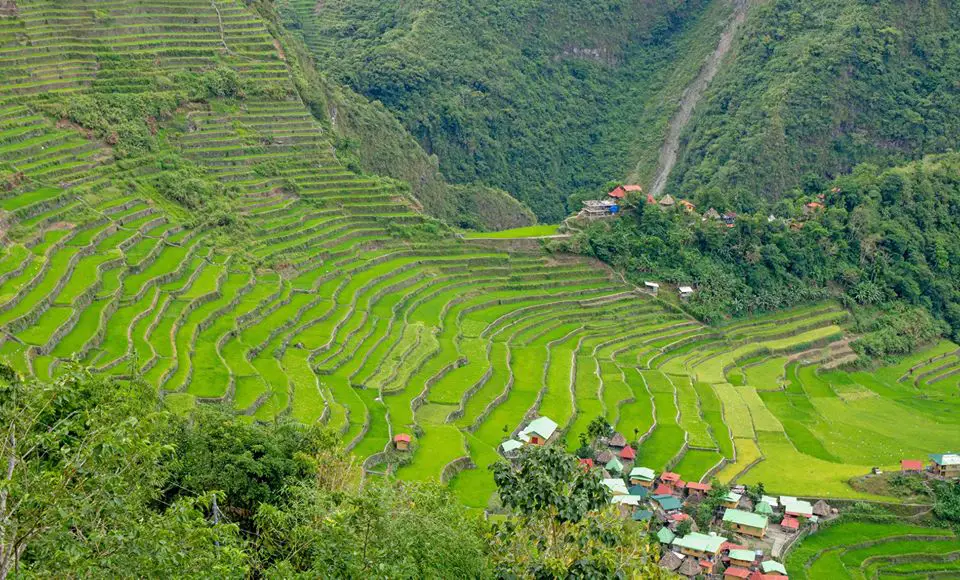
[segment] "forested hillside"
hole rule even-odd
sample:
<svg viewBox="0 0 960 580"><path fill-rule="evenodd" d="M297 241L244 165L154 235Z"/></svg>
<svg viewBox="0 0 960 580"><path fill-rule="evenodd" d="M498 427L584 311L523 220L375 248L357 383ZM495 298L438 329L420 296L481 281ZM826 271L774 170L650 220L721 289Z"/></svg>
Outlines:
<svg viewBox="0 0 960 580"><path fill-rule="evenodd" d="M913 2L898 0L777 0L752 6L734 57L715 79L684 136L682 154L667 191L688 196L705 207L714 206L721 210L750 211L780 199L787 191L849 172L858 163L868 162L885 167L956 148L960 142L960 11L952 0Z"/></svg>
<svg viewBox="0 0 960 580"><path fill-rule="evenodd" d="M315 55L318 67L331 78L386 106L403 124L427 152L437 156L443 173L458 184L479 182L505 189L529 205L542 220L557 221L568 215L567 196L578 191L588 191L624 173L640 159L652 167L666 123L684 87L716 42L717 31L731 8L727 3L690 0L655 3L618 0L600 2L499 0L492 2L453 0L405 2L373 0L289 1L286 25L302 32Z"/></svg>

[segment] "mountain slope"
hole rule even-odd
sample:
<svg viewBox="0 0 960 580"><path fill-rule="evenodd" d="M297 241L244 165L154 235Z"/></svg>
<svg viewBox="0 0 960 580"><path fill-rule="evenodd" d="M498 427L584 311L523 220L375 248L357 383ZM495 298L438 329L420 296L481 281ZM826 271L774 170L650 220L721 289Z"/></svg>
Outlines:
<svg viewBox="0 0 960 580"><path fill-rule="evenodd" d="M887 166L957 147L960 142L960 102L956 80L960 75L960 12L953 1L916 2L859 0L847 2L780 0L756 5L751 11L735 56L718 76L683 137L681 159L668 184L668 192L695 195L704 204L743 210L754 208L768 200L776 200L787 190L847 172L857 163L866 162Z"/></svg>
<svg viewBox="0 0 960 580"><path fill-rule="evenodd" d="M621 174L660 137L680 92L711 49L729 4L696 0L668 3L653 3L619 0L599 3L438 0L411 2L347 0L319 2L290 1L321 71L368 97L381 102L399 119L426 151L437 156L443 173L457 183L483 182L506 190L528 204L541 219L556 222L567 215L566 197L575 192L592 190Z"/></svg>

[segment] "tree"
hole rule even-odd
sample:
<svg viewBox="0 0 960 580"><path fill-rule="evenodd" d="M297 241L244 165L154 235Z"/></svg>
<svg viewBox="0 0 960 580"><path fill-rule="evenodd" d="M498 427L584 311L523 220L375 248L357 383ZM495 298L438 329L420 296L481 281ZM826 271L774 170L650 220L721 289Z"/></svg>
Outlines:
<svg viewBox="0 0 960 580"><path fill-rule="evenodd" d="M611 437L614 433L614 429L603 416L596 416L588 425L586 431L590 438L592 444L596 444L598 439Z"/></svg>
<svg viewBox="0 0 960 580"><path fill-rule="evenodd" d="M748 485L746 487L746 494L753 503L756 504L760 502L764 494L765 496L765 485L761 482L756 483L758 484L752 486Z"/></svg>
<svg viewBox="0 0 960 580"><path fill-rule="evenodd" d="M677 523L676 534L679 536L685 536L692 532L693 522L691 519L685 519L678 524Z"/></svg>
<svg viewBox="0 0 960 580"><path fill-rule="evenodd" d="M501 462L493 466L494 476L503 505L515 512L505 521L494 526L489 535L490 555L495 575L505 578L622 577L664 578L669 575L658 566L659 547L648 539L645 526L638 526L624 519L608 501L609 494L597 477L578 468L575 458L561 449L549 447L524 447L514 465Z"/></svg>
<svg viewBox="0 0 960 580"><path fill-rule="evenodd" d="M70 367L55 382L22 381L6 367L0 370L0 423L4 430L0 456L4 467L0 492L0 579L20 571L39 576L61 576L66 572L76 576L101 577L132 576L160 577L208 574L220 577L242 577L246 570L236 526L210 524L203 513L211 497L190 497L156 509L172 450L166 441L175 418L158 408L155 390L139 381L112 381Z"/></svg>
<svg viewBox="0 0 960 580"><path fill-rule="evenodd" d="M318 427L308 427L288 419L281 419L269 424L253 423L241 420L234 411L217 406L204 405L196 408L172 435L176 450L167 487L167 499L172 500L185 495L195 495L222 491L223 511L245 525L261 503L278 504L287 485L314 478L316 454L338 447L338 441L333 434Z"/></svg>
<svg viewBox="0 0 960 580"><path fill-rule="evenodd" d="M560 521L579 521L589 512L606 506L609 500L609 491L595 475L580 469L575 458L556 446L526 446L521 449L514 465L501 461L491 466L502 504L519 513L530 516L542 514Z"/></svg>
<svg viewBox="0 0 960 580"><path fill-rule="evenodd" d="M319 577L357 578L366 577L403 578L481 578L488 575L485 539L485 523L456 500L448 489L434 483L369 482L362 489L342 490L325 486L318 481L299 484L289 490L290 500L279 506L262 505L256 516L257 532L255 543L260 569L265 576L314 578Z"/></svg>

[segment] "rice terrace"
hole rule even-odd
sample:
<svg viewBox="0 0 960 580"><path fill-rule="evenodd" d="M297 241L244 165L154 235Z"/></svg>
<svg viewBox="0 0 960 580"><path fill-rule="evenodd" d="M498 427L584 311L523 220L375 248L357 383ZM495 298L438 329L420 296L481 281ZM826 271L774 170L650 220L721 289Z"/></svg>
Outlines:
<svg viewBox="0 0 960 580"><path fill-rule="evenodd" d="M52 380L77 364L120 379L141 375L180 414L200 405L222 403L257 422L284 416L333 427L369 478L443 482L471 509L495 508L497 489L489 467L503 459L501 445L539 416L557 423L557 443L573 453L582 445L591 422L601 416L635 449L634 465L681 474L689 481L765 486L767 492L815 499L903 502L863 479L873 472L900 471L901 461L960 450L960 346L942 339L894 363L857 367L850 311L832 299L708 325L689 315L671 283L652 293L598 260L547 249L564 228L533 226L499 234L462 234L424 213L422 205L400 181L363 172L338 158L329 122L318 120L304 96L305 78L296 51L247 5L235 0L17 0L0 18L0 199L4 240L0 268L0 358L22 375ZM806 540L785 562L793 578L950 576L958 573L958 541L946 529L844 522Z"/></svg>

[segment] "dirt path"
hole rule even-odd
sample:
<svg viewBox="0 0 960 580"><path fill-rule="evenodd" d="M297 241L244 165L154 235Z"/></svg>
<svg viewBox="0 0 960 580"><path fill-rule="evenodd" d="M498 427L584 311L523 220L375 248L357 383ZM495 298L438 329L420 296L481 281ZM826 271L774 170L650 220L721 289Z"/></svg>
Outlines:
<svg viewBox="0 0 960 580"><path fill-rule="evenodd" d="M733 41L741 24L745 21L749 0L732 0L734 4L734 11L727 25L722 33L716 49L707 58L693 82L685 89L681 97L679 109L670 121L667 136L661 148L657 169L650 191L656 198L661 195L678 158L680 136L689 121L696 106L719 69L721 64L733 45Z"/></svg>

